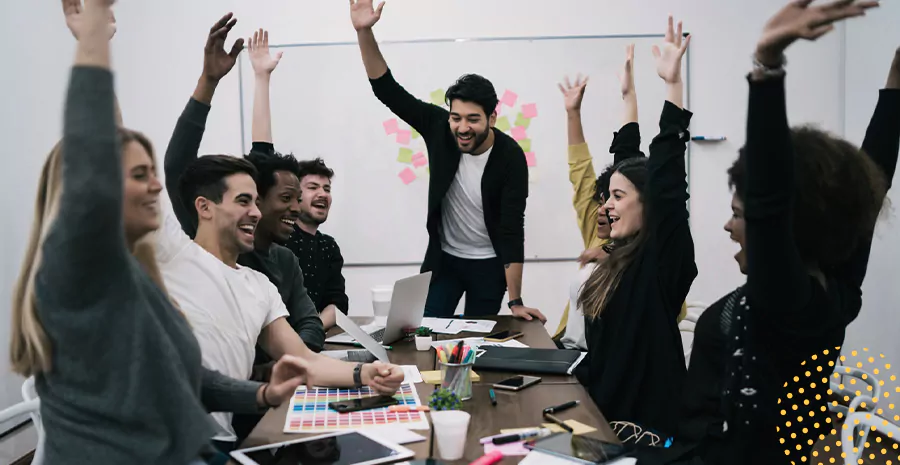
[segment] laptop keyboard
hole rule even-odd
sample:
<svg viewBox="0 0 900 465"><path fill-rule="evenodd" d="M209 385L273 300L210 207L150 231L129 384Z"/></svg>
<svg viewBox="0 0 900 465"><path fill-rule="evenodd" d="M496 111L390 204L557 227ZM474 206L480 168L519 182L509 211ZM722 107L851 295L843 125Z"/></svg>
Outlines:
<svg viewBox="0 0 900 465"><path fill-rule="evenodd" d="M384 335L386 327L381 329L369 335L375 340L375 341L379 343L383 342Z"/></svg>
<svg viewBox="0 0 900 465"><path fill-rule="evenodd" d="M351 351L347 351L347 354L345 360L351 362L360 362L365 363L374 361L375 359L374 355L367 350L353 350Z"/></svg>

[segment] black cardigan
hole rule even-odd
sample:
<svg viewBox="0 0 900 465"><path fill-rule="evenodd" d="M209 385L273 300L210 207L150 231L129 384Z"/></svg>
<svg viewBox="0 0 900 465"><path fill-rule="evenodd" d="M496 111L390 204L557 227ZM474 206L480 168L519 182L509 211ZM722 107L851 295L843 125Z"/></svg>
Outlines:
<svg viewBox="0 0 900 465"><path fill-rule="evenodd" d="M408 93L394 78L389 69L383 76L370 80L374 95L395 114L422 135L427 146L431 177L429 185L427 221L426 225L429 236L429 242L421 272L438 271L441 254L441 212L442 202L454 179L458 169L461 153L448 124L449 112L443 108L420 100ZM485 225L495 252L504 264L524 262L524 216L528 191L528 171L523 150L513 139L499 130L494 129L495 141L481 181Z"/></svg>

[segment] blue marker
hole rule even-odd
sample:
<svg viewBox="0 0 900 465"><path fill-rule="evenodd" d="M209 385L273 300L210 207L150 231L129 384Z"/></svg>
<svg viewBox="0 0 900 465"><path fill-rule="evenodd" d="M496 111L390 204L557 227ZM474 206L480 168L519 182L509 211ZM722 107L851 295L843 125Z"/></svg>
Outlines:
<svg viewBox="0 0 900 465"><path fill-rule="evenodd" d="M714 137L704 136L694 136L690 139L693 141L725 141L727 137L723 136Z"/></svg>

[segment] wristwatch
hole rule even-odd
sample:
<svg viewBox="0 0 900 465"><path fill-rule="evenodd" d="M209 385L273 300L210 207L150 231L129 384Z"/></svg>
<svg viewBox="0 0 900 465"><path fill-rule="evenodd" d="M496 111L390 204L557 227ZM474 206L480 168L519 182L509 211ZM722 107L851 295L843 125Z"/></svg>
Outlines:
<svg viewBox="0 0 900 465"><path fill-rule="evenodd" d="M361 377L361 370L364 364L359 362L355 367L353 371L353 379L355 388L361 388L363 385Z"/></svg>
<svg viewBox="0 0 900 465"><path fill-rule="evenodd" d="M524 306L523 300L522 298L519 298L511 300L507 304L510 309L515 306Z"/></svg>

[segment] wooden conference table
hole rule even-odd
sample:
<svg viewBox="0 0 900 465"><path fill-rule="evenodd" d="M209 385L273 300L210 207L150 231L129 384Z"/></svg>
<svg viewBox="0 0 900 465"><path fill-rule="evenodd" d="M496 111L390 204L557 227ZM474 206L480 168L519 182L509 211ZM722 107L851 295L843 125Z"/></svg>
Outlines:
<svg viewBox="0 0 900 465"><path fill-rule="evenodd" d="M492 407L489 396L491 384L516 374L480 371L481 380L473 385L473 398L463 403L463 410L471 414L464 458L448 464L468 464L483 455L483 447L478 440L483 437L498 434L501 429L539 426L543 422L542 413L543 408L574 400L581 400L581 405L556 415L563 420L575 420L598 429L587 435L612 442L618 442L614 433L582 385L572 376L542 376L541 383L518 392L495 390L497 405ZM285 434L283 429L289 403L285 403L277 409L269 411L241 446L250 447L296 439L304 436L299 434ZM518 340L532 348L556 348L542 324L535 320L530 322L507 316L477 317L497 321L494 331L509 330L524 332ZM389 352L391 362L398 365L416 365L420 371L438 370L435 350L418 352L413 341L398 341ZM413 431L426 437L426 441L404 445L416 453L416 459L440 458L431 431ZM423 383L414 384L420 399L425 405L436 386ZM454 335L435 335L436 340L456 339L466 337L481 337L485 334L465 333ZM501 464L516 464L524 457L505 457ZM326 345L326 350L347 350L346 345ZM338 327L329 331L329 336L342 332ZM363 324L372 319L354 318L358 323Z"/></svg>

